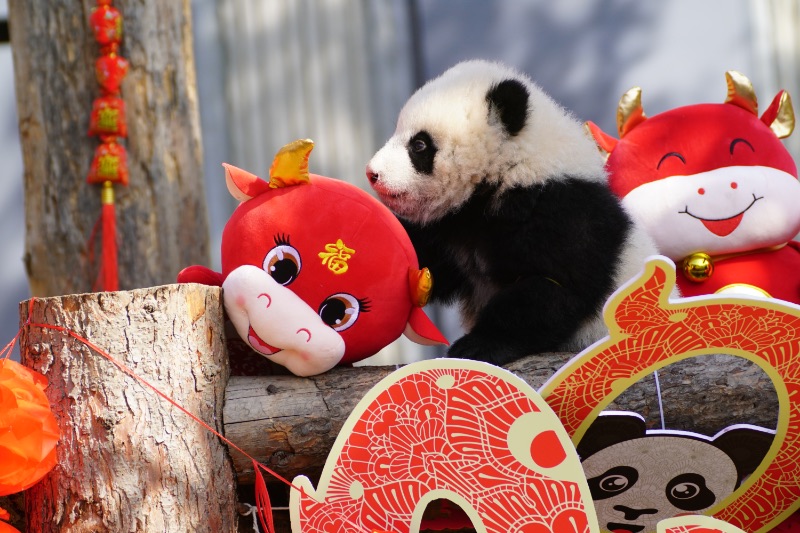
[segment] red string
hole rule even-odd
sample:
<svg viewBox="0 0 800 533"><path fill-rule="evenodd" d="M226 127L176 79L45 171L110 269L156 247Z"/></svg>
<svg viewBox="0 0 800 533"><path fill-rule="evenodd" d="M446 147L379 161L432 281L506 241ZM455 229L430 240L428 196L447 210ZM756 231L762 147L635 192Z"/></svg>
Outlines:
<svg viewBox="0 0 800 533"><path fill-rule="evenodd" d="M256 475L255 487L256 510L260 522L267 533L275 533L271 502L266 487L265 482L257 463L253 461L254 470Z"/></svg>
<svg viewBox="0 0 800 533"><path fill-rule="evenodd" d="M110 362L124 373L155 393L185 414L232 448L252 461L256 477L256 499L258 515L263 528L269 533L274 533L274 526L272 518L272 508L261 471L264 471L288 486L304 494L304 491L271 469L262 464L238 446L194 414L190 412L176 401L143 378L139 377L135 372L90 341L65 327L50 324L32 323L31 319L35 298L31 298L29 302L28 319L11 342L0 352L0 356L9 351L18 338L24 327L38 327L62 332L77 340Z"/></svg>
<svg viewBox="0 0 800 533"><path fill-rule="evenodd" d="M62 332L77 340L107 360L124 373L155 393L185 414L228 445L246 457L252 462L256 479L255 488L256 508L259 521L266 533L275 533L271 504L262 472L266 472L291 488L305 495L305 491L261 463L194 414L190 412L176 401L143 378L139 376L132 370L92 342L65 327L50 324L32 323L33 306L36 298L34 297L29 300L28 318L12 341L0 352L0 357L6 357L25 327L38 327ZM347 523L361 530L359 525L346 518ZM390 531L372 530L372 533L393 533Z"/></svg>
<svg viewBox="0 0 800 533"><path fill-rule="evenodd" d="M138 382L151 390L195 421L231 447L242 454L263 470L282 482L300 492L302 490L269 468L260 463L234 443L225 437L204 421L190 412L176 401L143 378L139 377L130 369L122 363L118 361L106 352L90 341L65 327L48 324L30 323L29 326L59 331L72 337L85 345L95 352L100 355L113 364L124 373Z"/></svg>

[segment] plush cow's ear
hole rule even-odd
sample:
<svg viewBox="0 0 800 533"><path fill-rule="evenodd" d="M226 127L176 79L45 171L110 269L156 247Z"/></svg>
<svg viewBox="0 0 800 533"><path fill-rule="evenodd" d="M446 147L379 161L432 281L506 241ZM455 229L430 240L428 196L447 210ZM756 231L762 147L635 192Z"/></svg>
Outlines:
<svg viewBox="0 0 800 533"><path fill-rule="evenodd" d="M231 195L238 201L243 202L261 194L269 190L270 188L268 183L257 176L230 164L222 163L225 170L226 185Z"/></svg>
<svg viewBox="0 0 800 533"><path fill-rule="evenodd" d="M442 333L440 332L420 307L413 306L409 316L408 322L404 331L404 335L412 341L422 345L449 345L449 343Z"/></svg>
<svg viewBox="0 0 800 533"><path fill-rule="evenodd" d="M605 158L615 149L619 141L610 135L603 132L599 126L588 120L584 125L586 130L594 140L598 148L598 149Z"/></svg>

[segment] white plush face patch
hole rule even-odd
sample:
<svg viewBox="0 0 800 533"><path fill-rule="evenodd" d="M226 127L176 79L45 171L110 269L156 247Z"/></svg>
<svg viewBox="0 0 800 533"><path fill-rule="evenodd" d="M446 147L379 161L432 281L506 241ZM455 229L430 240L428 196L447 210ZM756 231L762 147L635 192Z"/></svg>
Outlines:
<svg viewBox="0 0 800 533"><path fill-rule="evenodd" d="M794 229L800 225L800 186L797 179L785 172L771 167L757 166L720 167L708 172L686 176L675 176L639 186L623 198L623 204L646 228L658 243L661 252L676 261L696 252L715 254L731 253L782 244L794 237Z"/></svg>

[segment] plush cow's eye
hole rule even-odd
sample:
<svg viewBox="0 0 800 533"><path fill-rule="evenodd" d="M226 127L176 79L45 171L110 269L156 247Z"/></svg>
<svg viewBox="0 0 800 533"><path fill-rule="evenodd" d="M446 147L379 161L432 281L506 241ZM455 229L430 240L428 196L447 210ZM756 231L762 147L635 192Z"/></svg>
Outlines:
<svg viewBox="0 0 800 533"><path fill-rule="evenodd" d="M600 475L587 480L594 500L599 500L615 496L631 488L638 481L638 472L635 468L627 466L618 466L612 468Z"/></svg>
<svg viewBox="0 0 800 533"><path fill-rule="evenodd" d="M324 322L336 331L343 331L354 325L358 318L360 313L368 311L368 307L365 301L360 300L349 294L343 293L338 293L327 298L319 307L318 313Z"/></svg>
<svg viewBox="0 0 800 533"><path fill-rule="evenodd" d="M288 239L280 238L276 238L276 246L268 252L263 262L263 269L278 283L285 286L293 282L297 277L301 269L301 261L299 252L289 244Z"/></svg>
<svg viewBox="0 0 800 533"><path fill-rule="evenodd" d="M735 154L734 153L734 148L739 145L747 146L751 152L755 152L755 150L751 143L745 139L741 138L735 138L731 143L729 149L731 155Z"/></svg>
<svg viewBox="0 0 800 533"><path fill-rule="evenodd" d="M662 157L657 165L657 170L668 160L671 158L675 158L679 160L684 164L686 164L686 161L683 155L677 152L669 152Z"/></svg>

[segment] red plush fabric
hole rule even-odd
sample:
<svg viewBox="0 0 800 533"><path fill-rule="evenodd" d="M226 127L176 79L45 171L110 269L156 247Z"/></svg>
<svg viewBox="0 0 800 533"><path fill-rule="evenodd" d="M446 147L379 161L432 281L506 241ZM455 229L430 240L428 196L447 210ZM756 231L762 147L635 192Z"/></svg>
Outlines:
<svg viewBox="0 0 800 533"><path fill-rule="evenodd" d="M448 342L418 306L419 291L409 280L419 278L416 253L403 227L389 210L369 194L346 182L312 174L308 178L271 184L243 170L228 166L226 170L230 192L242 202L227 222L222 237L222 273L198 265L187 267L178 276L178 282L193 282L225 287L225 305L229 315L234 312L240 323L235 327L245 342L257 342L272 355L284 350L296 350L295 345L274 344L274 340L263 336L297 332L306 343L326 337L328 324L337 332L324 346L338 356L338 348L327 345L344 341L344 354L337 364L346 365L371 356L406 332L415 341L430 344ZM314 362L316 346L298 357L305 361L292 372L321 372L328 363ZM266 311L253 314L263 301ZM324 329L313 329L318 322Z"/></svg>
<svg viewBox="0 0 800 533"><path fill-rule="evenodd" d="M329 297L342 292L351 295L364 303L356 325L341 332L347 349L341 364L357 361L375 353L401 335L409 319L412 307L408 282L408 270L418 266L415 252L400 223L382 204L365 192L345 182L312 174L310 183L271 190L246 202L233 213L223 233L222 246L222 277L226 277L234 268L246 264L262 267L266 254L280 242L287 242L299 252L302 264L300 275L288 286L315 310ZM339 273L331 262L341 261ZM346 250L340 253L337 244L340 240ZM327 262L320 254L329 256Z"/></svg>
<svg viewBox="0 0 800 533"><path fill-rule="evenodd" d="M746 254L714 261L713 275L701 283L690 281L682 272L677 276L678 285L684 297L712 294L732 284L744 284L756 287L766 292L772 297L796 303L800 301L800 243L794 241L779 250Z"/></svg>

